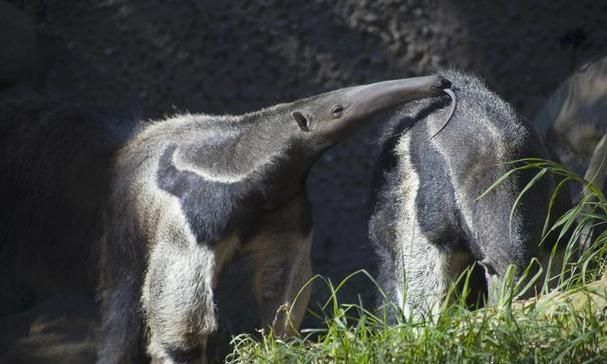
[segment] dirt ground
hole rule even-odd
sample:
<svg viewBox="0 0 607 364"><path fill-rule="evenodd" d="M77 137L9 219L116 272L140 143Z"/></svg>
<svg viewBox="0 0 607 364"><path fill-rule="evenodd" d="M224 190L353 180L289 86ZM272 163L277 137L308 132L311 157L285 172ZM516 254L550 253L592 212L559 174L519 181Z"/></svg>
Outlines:
<svg viewBox="0 0 607 364"><path fill-rule="evenodd" d="M344 86L429 73L444 67L455 67L476 73L487 80L494 89L526 116L531 118L551 91L581 62L603 54L607 48L607 2L592 0L491 1L469 0L456 1L334 0L288 1L272 0L210 1L194 0L171 2L158 0L46 1L10 0L33 19L37 27L53 39L55 59L44 85L45 92L70 102L123 112L149 120L182 111L213 113L239 113ZM315 211L314 271L338 281L357 269L375 270L373 250L367 239L366 222L371 170L379 149L374 140L380 125L364 130L327 153L314 168L308 183ZM65 303L42 303L24 314L20 325L15 317L4 318L3 332L13 332L0 338L1 349L10 350L11 362L46 362L42 359L18 361L15 353L33 353L31 347L42 334L60 331L66 317L74 321L86 348L72 344L77 357L62 362L90 362L90 325L72 308L82 306L94 318L95 306L88 300ZM223 333L233 333L252 329L254 323L251 297L243 298L249 273L246 259L238 259L221 278L219 303ZM359 277L343 288L342 301L372 303L375 291L370 281ZM319 283L313 288L312 307L327 296L327 290ZM309 318L303 326L318 325ZM64 344L72 343L68 332ZM13 343L29 331L29 336Z"/></svg>

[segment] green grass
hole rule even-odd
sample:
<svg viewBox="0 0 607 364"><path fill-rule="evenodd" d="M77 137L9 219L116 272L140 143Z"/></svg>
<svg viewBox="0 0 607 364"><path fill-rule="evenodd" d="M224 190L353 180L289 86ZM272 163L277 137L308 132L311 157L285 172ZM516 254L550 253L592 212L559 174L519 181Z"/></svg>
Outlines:
<svg viewBox="0 0 607 364"><path fill-rule="evenodd" d="M544 233L556 232L561 244L568 244L561 273L550 282L545 278L542 291L537 297L522 302L516 301L517 294L529 288L530 280L543 278L536 277L515 281L510 274L497 305L474 311L464 308L465 295L455 299L447 297L438 317L414 322L401 318L394 324L388 324L383 310L376 312L361 305L340 304L336 298L339 291L353 275L363 274L372 279L365 271L356 272L336 286L330 281L318 276L313 279L323 281L331 296L318 310L308 312L324 321L323 329L303 330L298 337L283 339L277 338L270 332L261 330L260 335L239 335L232 340L233 351L225 360L229 363L607 363L607 275L597 282L605 273L607 250L607 232L597 232L582 254L576 251L575 245L590 228L600 227L607 223L607 202L600 189L555 163L537 159L527 159L513 162L511 174L523 169L535 169L539 172L523 192L528 193L536 182L550 173L562 180L553 196L553 201L558 193L565 193L563 187L568 183L581 183L587 191L583 198L551 226L545 224ZM509 173L488 189L495 188L508 177ZM569 234L570 240L564 241Z"/></svg>

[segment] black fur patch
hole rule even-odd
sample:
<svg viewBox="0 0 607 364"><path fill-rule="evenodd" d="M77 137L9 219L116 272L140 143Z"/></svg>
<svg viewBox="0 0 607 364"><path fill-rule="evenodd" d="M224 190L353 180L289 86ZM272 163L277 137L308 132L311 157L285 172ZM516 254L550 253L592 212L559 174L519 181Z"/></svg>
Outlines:
<svg viewBox="0 0 607 364"><path fill-rule="evenodd" d="M172 145L165 150L160 158L157 173L157 183L160 188L179 198L181 207L195 236L198 243L215 244L225 235L232 214L233 206L232 197L235 192L233 185L214 182L209 181L200 176L188 171L180 171L173 165L172 157L178 146Z"/></svg>
<svg viewBox="0 0 607 364"><path fill-rule="evenodd" d="M431 143L427 141L429 134L426 124L421 123L412 129L410 155L413 166L419 178L420 190L416 197L415 208L418 223L424 235L428 237L434 244L441 244L441 248L446 248L451 251L461 249L461 245L464 235L457 213L458 209L455 198L455 191L451 181L450 174L445 160Z"/></svg>
<svg viewBox="0 0 607 364"><path fill-rule="evenodd" d="M269 184L258 181L246 181L232 184L209 181L194 173L187 171L180 171L174 165L172 159L178 146L172 144L163 153L160 158L157 173L157 183L161 189L179 198L181 208L187 219L190 228L199 243L214 245L230 232L236 233L243 244L253 239L264 226L264 221L281 209L282 204L271 210L264 209L265 202L269 199L268 194L273 194L275 190L268 191L263 187ZM303 206L295 224L289 219L285 219L285 231L292 231L301 232L302 236L306 236L312 228L311 207L309 205Z"/></svg>
<svg viewBox="0 0 607 364"><path fill-rule="evenodd" d="M165 349L169 355L172 360L176 363L182 363L186 364L201 358L204 353L203 352L202 347L198 346L196 347L187 349L173 348L169 348L171 347Z"/></svg>
<svg viewBox="0 0 607 364"><path fill-rule="evenodd" d="M272 210L260 210L252 214L242 216L238 221L238 226L235 228L243 245L255 238L265 226L271 225L272 230L279 230L304 237L308 236L312 230L313 226L313 220L312 207L308 199L304 189L303 193L304 197L301 201L296 196L284 205ZM289 212L289 204L293 209L291 204L296 202L295 213L291 209Z"/></svg>

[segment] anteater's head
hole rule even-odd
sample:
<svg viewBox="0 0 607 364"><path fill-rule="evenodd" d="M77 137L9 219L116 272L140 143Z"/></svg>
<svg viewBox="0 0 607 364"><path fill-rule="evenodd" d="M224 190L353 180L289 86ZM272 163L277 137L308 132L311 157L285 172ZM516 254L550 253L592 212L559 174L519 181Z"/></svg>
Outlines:
<svg viewBox="0 0 607 364"><path fill-rule="evenodd" d="M290 121L298 127L297 138L310 144L316 151L322 151L343 140L366 123L374 114L384 111L415 99L441 95L444 89L449 87L452 83L440 76L426 76L422 77L385 81L366 85L345 88L299 100L290 104L289 113Z"/></svg>
<svg viewBox="0 0 607 364"><path fill-rule="evenodd" d="M442 76L426 76L421 77L386 81L340 89L276 106L243 116L240 125L246 128L247 132L244 137L239 139L238 149L243 152L240 159L247 161L258 155L274 155L270 168L265 169L266 191L280 191L280 195L290 196L300 185L295 181L302 181L310 167L327 149L340 142L368 123L375 114L394 108L412 100L440 95L452 84ZM282 200L282 196L272 198ZM247 165L256 164L248 161Z"/></svg>

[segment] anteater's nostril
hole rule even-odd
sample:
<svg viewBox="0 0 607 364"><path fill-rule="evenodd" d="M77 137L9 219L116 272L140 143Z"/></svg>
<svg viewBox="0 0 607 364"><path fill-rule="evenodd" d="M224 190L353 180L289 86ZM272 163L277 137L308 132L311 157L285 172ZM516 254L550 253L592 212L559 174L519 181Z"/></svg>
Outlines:
<svg viewBox="0 0 607 364"><path fill-rule="evenodd" d="M451 81L448 80L444 78L441 81L441 87L444 88L450 88L452 84Z"/></svg>

